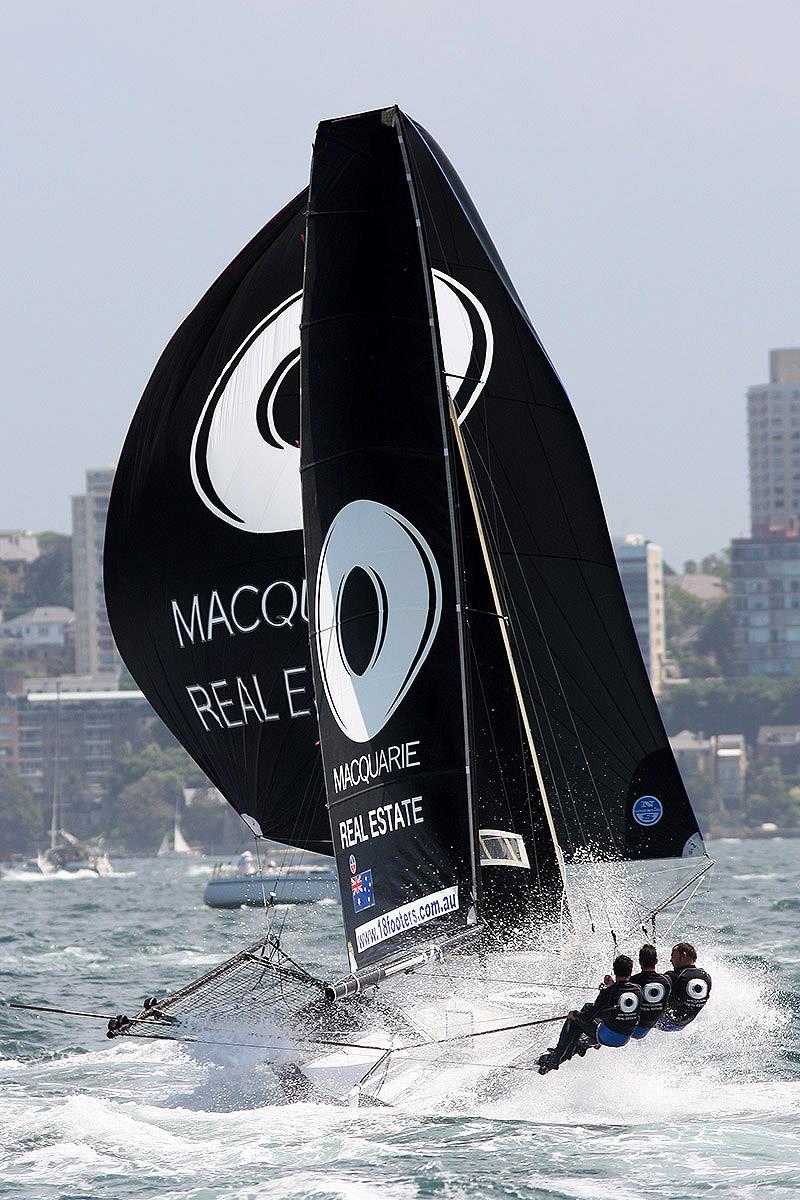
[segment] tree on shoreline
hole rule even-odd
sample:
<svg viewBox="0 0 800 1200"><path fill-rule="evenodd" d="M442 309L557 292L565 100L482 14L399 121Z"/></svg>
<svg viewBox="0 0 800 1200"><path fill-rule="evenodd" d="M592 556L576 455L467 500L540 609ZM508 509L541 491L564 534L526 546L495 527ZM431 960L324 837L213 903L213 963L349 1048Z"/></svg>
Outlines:
<svg viewBox="0 0 800 1200"><path fill-rule="evenodd" d="M668 735L674 735L685 729L707 734L743 733L749 745L756 744L759 726L768 725L791 725L800 723L800 675L781 680L753 677L731 680L694 680L672 687L661 697L660 707Z"/></svg>
<svg viewBox="0 0 800 1200"><path fill-rule="evenodd" d="M29 852L39 838L43 835L44 821L42 801L35 798L29 786L23 779L7 768L0 768L0 852L7 854Z"/></svg>

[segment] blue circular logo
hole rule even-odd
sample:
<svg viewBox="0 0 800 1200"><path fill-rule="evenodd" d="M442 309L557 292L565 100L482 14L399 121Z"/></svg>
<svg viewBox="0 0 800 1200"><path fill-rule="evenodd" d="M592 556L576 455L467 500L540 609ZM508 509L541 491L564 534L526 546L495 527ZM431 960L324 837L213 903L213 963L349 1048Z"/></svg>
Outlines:
<svg viewBox="0 0 800 1200"><path fill-rule="evenodd" d="M641 826L648 827L657 824L663 816L663 805L657 797L650 795L646 795L638 798L634 803L632 812L634 820Z"/></svg>

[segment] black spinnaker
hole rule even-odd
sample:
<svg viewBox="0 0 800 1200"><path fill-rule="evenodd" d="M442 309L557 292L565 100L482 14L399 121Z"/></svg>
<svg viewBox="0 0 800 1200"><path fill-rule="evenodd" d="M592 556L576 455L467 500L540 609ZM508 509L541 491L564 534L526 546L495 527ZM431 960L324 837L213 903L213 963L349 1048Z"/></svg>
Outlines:
<svg viewBox="0 0 800 1200"><path fill-rule="evenodd" d="M107 606L114 636L130 672L162 719L226 798L241 813L256 821L264 835L299 847L330 853L330 835L320 768L309 661L299 478L299 355L306 193L302 193L269 223L231 263L176 332L161 357L134 416L117 468L107 522L104 571Z"/></svg>

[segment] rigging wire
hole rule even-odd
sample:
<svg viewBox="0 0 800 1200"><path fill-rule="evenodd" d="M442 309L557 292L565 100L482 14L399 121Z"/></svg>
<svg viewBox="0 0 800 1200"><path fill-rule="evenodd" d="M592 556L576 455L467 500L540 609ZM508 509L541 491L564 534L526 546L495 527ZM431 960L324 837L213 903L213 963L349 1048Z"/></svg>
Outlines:
<svg viewBox="0 0 800 1200"><path fill-rule="evenodd" d="M517 620L511 623L511 630L525 679L529 695L534 696L528 672L530 667L541 707L546 717L551 739L581 838L587 844L587 839L553 726L551 713L544 699L539 673L533 668L528 655L520 645L518 626L522 623L518 606L514 600L502 556L493 545L495 569L503 580L506 605L514 609ZM508 520L501 506L498 502L496 507L505 528L520 577L523 581L538 628L539 635L546 650L556 681L558 692L568 715L574 736L581 752L588 775L613 842L614 837L610 822L601 801L595 780L588 763L583 743L578 734L573 713L543 627L539 611L513 540ZM564 812L556 777L552 767L547 741L544 737L538 712L534 705L538 729L563 819ZM498 495L490 467L476 447L475 452L487 476L493 497ZM465 439L465 450L474 474L470 448ZM479 500L485 512L486 506L484 499L479 494Z"/></svg>
<svg viewBox="0 0 800 1200"><path fill-rule="evenodd" d="M575 920L569 896L564 856L561 849L534 738L525 704L519 675L509 636L509 623L504 619L499 625L517 699L517 703L523 719L530 753L539 788L541 803L554 847L555 857L562 883L562 897L574 926ZM449 412L454 440L459 453L463 476L471 506L494 604L499 616L503 615L502 596L494 573L490 546L484 535L481 518L480 503L470 471L468 453L453 404L450 399Z"/></svg>
<svg viewBox="0 0 800 1200"><path fill-rule="evenodd" d="M546 636L539 613L517 551L514 545L507 519L499 507L500 514L504 521L519 573L524 582L532 608L565 709L601 814L605 821L612 844L617 839L602 801L594 774L591 769L583 742L578 732L574 714L568 700L558 667ZM551 739L581 838L587 843L586 831L583 826L559 744L555 734L549 709L544 700L539 673L534 670L533 675L542 708L546 717ZM491 536L487 536L487 545L494 560L493 566L505 585L505 605L517 611L502 558L492 544ZM536 721L551 779L555 789L557 803L564 819L564 810L536 706L534 706ZM511 632L530 694L531 690L527 669L530 664L527 655L522 652L516 622L511 622ZM617 946L617 937L604 900L604 909L613 943ZM495 491L490 469L478 454L488 475L491 488ZM470 450L464 438L464 451L471 468ZM486 515L486 506L481 496L477 498ZM587 900L592 925L593 918Z"/></svg>
<svg viewBox="0 0 800 1200"><path fill-rule="evenodd" d="M688 896L678 912L673 919L665 932L665 936L670 934L688 906L694 899L705 880L705 872L698 877L694 888ZM655 919L655 914L653 914L653 922Z"/></svg>
<svg viewBox="0 0 800 1200"><path fill-rule="evenodd" d="M503 520L506 532L511 542L514 555L520 575L525 583L525 589L528 595L534 615L538 623L541 625L537 607L531 591L530 585L523 569L521 557L515 548L515 545L508 520L499 502L496 506ZM479 450L475 447L475 452L482 467L487 476L493 495L497 490L493 480L491 469L487 464ZM569 711L569 707L564 694L564 689L561 680L561 673L553 663L559 693L566 707ZM609 698L614 706L623 718L632 736L636 736L629 722L620 709L614 697L613 693L609 693ZM542 584L547 590L565 621L567 621L566 616L561 608L553 596L550 588L542 577ZM603 742L604 747L612 757L619 758L619 754L613 750L610 746ZM568 668L562 662L561 667L562 671L566 671L567 675L571 674ZM552 651L545 641L545 643L548 653L552 658ZM571 625L567 622L571 632L577 636ZM599 563L596 565L608 567L607 563ZM594 667L595 674L600 678L596 667ZM595 729L594 733L599 739L599 735ZM544 636L540 629L540 633L544 641Z"/></svg>
<svg viewBox="0 0 800 1200"><path fill-rule="evenodd" d="M645 930L645 922L649 921L653 923L653 930L656 916L682 895L689 888L694 884L699 884L716 863L706 854L707 861L694 875L655 907L646 913L640 925L629 927L621 936L625 937L639 928ZM669 933L693 896L693 892L681 909L666 932Z"/></svg>

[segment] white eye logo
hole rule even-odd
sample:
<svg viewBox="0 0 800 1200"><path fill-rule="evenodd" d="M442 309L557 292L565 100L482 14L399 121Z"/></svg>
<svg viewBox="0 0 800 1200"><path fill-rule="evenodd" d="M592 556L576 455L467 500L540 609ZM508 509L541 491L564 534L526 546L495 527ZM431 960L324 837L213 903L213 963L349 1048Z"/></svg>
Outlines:
<svg viewBox="0 0 800 1200"><path fill-rule="evenodd" d="M325 694L334 719L350 741L364 743L379 733L403 700L428 654L439 625L442 601L441 579L432 551L418 530L403 515L377 502L361 500L349 503L336 515L327 533L319 562L315 592L316 630L314 640Z"/></svg>
<svg viewBox="0 0 800 1200"><path fill-rule="evenodd" d="M623 992L619 997L618 1002L618 1006L621 1012L628 1015L634 1013L639 1007L639 998L637 994L633 992Z"/></svg>
<svg viewBox="0 0 800 1200"><path fill-rule="evenodd" d="M708 995L709 989L707 982L699 978L689 980L686 986L686 993L688 998L696 1002L705 1001Z"/></svg>
<svg viewBox="0 0 800 1200"><path fill-rule="evenodd" d="M661 1003L665 995L665 988L663 984L656 982L646 983L643 989L644 999L650 1004L655 1005Z"/></svg>
<svg viewBox="0 0 800 1200"><path fill-rule="evenodd" d="M459 424L463 423L482 392L490 372L493 358L493 336L491 323L485 309L475 295L452 277L434 269L432 273L443 361L447 383Z"/></svg>
<svg viewBox="0 0 800 1200"><path fill-rule="evenodd" d="M237 528L254 533L270 533L301 528L299 424L299 371L302 292L297 292L277 307L250 333L227 364L206 401L194 433L191 449L191 473L194 486L204 504L220 519Z"/></svg>
<svg viewBox="0 0 800 1200"><path fill-rule="evenodd" d="M205 506L217 517L236 528L253 533L270 533L303 529L299 469L299 375L302 292L297 292L278 305L244 340L225 367L205 403L193 435L190 466L194 487ZM463 422L483 390L491 368L493 353L493 333L486 310L470 291L448 275L436 270L432 271L445 374L459 423Z"/></svg>

